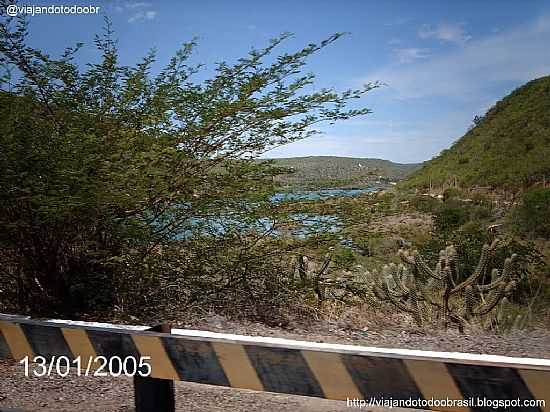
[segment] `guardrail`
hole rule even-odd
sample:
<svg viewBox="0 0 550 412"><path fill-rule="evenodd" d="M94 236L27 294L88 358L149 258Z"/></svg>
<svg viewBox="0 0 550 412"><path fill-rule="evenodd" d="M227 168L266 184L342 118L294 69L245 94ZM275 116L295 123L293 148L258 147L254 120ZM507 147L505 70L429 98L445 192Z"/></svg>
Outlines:
<svg viewBox="0 0 550 412"><path fill-rule="evenodd" d="M192 330L172 329L171 333L150 331L144 326L130 326L54 320L34 320L18 316L0 315L0 357L19 360L28 357L42 356L46 359L65 357L69 359L94 359L100 356L107 358L150 357L151 378L137 378L135 389L137 411L158 410L173 410L173 402L167 401L163 409L159 409L158 399L173 397L173 387L167 386L173 381L184 381L339 400L368 399L390 402L412 400L472 400L472 404L459 407L434 407L438 410L494 410L491 406L476 405L476 399L522 401L546 400L546 406L535 406L519 410L550 411L550 360L471 354L392 349L306 342L275 338L243 336ZM146 409L151 400L157 398L154 409Z"/></svg>

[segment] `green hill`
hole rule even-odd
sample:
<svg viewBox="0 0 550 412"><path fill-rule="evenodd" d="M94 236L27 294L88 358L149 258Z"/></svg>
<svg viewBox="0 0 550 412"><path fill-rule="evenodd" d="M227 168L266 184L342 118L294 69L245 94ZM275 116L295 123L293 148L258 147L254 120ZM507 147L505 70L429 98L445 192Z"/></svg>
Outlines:
<svg viewBox="0 0 550 412"><path fill-rule="evenodd" d="M379 159L338 157L332 156L310 156L308 157L285 158L273 159L276 165L289 170L289 173L277 177L277 181L282 185L295 186L332 187L357 186L366 186L381 179L385 181L393 181L401 179L420 165L416 164L401 164Z"/></svg>
<svg viewBox="0 0 550 412"><path fill-rule="evenodd" d="M488 186L510 190L517 190L550 178L550 75L529 82L517 89L497 103L481 118L476 119L475 126L449 148L433 159L425 163L421 168L411 175L402 183L403 187L441 187L456 181L461 186Z"/></svg>

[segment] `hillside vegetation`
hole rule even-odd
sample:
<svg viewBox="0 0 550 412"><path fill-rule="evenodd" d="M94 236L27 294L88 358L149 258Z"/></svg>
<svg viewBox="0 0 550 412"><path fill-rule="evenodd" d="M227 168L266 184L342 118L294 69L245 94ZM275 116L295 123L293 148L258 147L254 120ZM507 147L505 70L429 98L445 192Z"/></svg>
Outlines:
<svg viewBox="0 0 550 412"><path fill-rule="evenodd" d="M401 179L420 166L416 164L401 164L379 159L338 157L332 156L310 156L304 157L273 159L276 166L289 170L290 172L277 177L277 182L283 185L296 186L340 187L345 186L365 186L379 180L392 181Z"/></svg>
<svg viewBox="0 0 550 412"><path fill-rule="evenodd" d="M514 191L550 179L550 75L532 81L520 87L504 98L489 110L484 117L474 119L475 126L449 148L433 159L427 162L404 182L403 187L440 187L455 183L462 187L477 186L489 186Z"/></svg>

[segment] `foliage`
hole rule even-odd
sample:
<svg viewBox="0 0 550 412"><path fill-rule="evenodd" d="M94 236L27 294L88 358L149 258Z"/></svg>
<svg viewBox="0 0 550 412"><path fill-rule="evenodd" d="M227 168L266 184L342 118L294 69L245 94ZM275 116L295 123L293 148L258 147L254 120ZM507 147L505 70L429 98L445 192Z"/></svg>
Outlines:
<svg viewBox="0 0 550 412"><path fill-rule="evenodd" d="M432 204L432 211L434 218L436 229L443 234L450 234L457 229L469 222L477 222L486 221L492 217L493 210L490 205L485 204L465 203L455 195L451 197L447 197L443 203Z"/></svg>
<svg viewBox="0 0 550 412"><path fill-rule="evenodd" d="M109 21L104 34L94 39L101 58L96 62L76 62L82 43L67 49L57 60L26 44L28 26L24 18L5 18L0 23L0 64L4 69L0 93L0 192L0 296L15 303L20 310L70 314L119 307L139 312L175 299L180 306L203 299L199 296L215 296L211 302L247 301L268 306L287 289L288 258L284 256L291 243L275 235L287 216L268 201L279 170L270 163L253 160L268 149L314 135L316 124L341 120L369 113L368 108L350 109L348 105L378 85L370 84L361 89L338 92L328 88L307 94L306 89L314 80L314 75L302 73L308 57L341 38L338 33L317 44L272 58L276 48L290 36L286 33L234 63L218 63L213 77L203 81L193 80L200 67L189 63L196 42L186 43L157 75L151 75L156 56L152 51L134 66L122 65Z"/></svg>
<svg viewBox="0 0 550 412"><path fill-rule="evenodd" d="M534 183L548 180L550 173L550 121L548 115L550 111L550 75L532 81L517 89L500 101L488 111L482 119L476 119L474 127L448 149L443 151L440 155L427 162L403 182L402 187L443 187L452 183L467 187L476 186L489 186L514 190L530 186Z"/></svg>
<svg viewBox="0 0 550 412"><path fill-rule="evenodd" d="M455 199L459 198L462 194L460 190L456 188L452 187L445 189L443 193L443 198L444 202L448 202L454 199Z"/></svg>
<svg viewBox="0 0 550 412"><path fill-rule="evenodd" d="M410 202L411 207L421 212L430 213L438 209L440 205L440 201L436 198L430 196L416 195L410 197L409 204Z"/></svg>
<svg viewBox="0 0 550 412"><path fill-rule="evenodd" d="M434 217L436 228L440 231L444 232L448 232L456 229L466 223L468 219L468 215L466 210L460 206L454 205L445 205L437 211Z"/></svg>
<svg viewBox="0 0 550 412"><path fill-rule="evenodd" d="M456 246L461 274L471 273L475 268L478 261L479 251L485 243L492 243L495 234L487 230L497 211L485 194L477 192L452 195L447 201L442 202L429 196L411 196L410 205L416 210L431 214L434 218L435 230L427 239L418 239L412 242L430 264L435 264L438 260L440 250L451 244ZM548 272L548 267L538 246L524 238L506 230L508 226L504 224L499 235L501 239L500 245L495 254L495 262L502 262L508 255L517 254L519 263L518 268L522 270L521 277L522 281L518 286L519 293L514 296L525 303L534 296L534 290L538 288L544 273ZM471 201L467 202L462 201L464 197L469 197ZM460 280L464 280L464 275L460 275ZM456 209L462 210L455 214ZM457 215L462 217L456 220Z"/></svg>
<svg viewBox="0 0 550 412"><path fill-rule="evenodd" d="M348 248L344 248L340 247L335 252L334 261L337 267L342 269L347 270L351 269L354 264L355 265L357 260L352 250Z"/></svg>
<svg viewBox="0 0 550 412"><path fill-rule="evenodd" d="M550 238L550 188L545 188L537 187L527 191L523 195L520 204L511 212L511 221L517 231L532 237L537 237Z"/></svg>

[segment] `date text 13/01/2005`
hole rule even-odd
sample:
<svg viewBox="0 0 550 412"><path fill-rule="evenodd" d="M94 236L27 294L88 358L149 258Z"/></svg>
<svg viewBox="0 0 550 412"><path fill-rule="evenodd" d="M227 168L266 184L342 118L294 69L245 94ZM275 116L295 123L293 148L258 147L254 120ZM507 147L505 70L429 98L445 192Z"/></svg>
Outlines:
<svg viewBox="0 0 550 412"><path fill-rule="evenodd" d="M42 356L36 356L32 358L26 356L18 362L23 365L25 376L31 376L40 377L56 375L60 377L67 377L72 371L78 376L108 376L117 377L123 375L131 377L136 376L147 377L151 375L151 371L150 356L144 356L137 358L130 356L123 358L116 356L108 358L104 356L89 357L85 359L79 356L72 359L66 356L52 357L49 360Z"/></svg>

